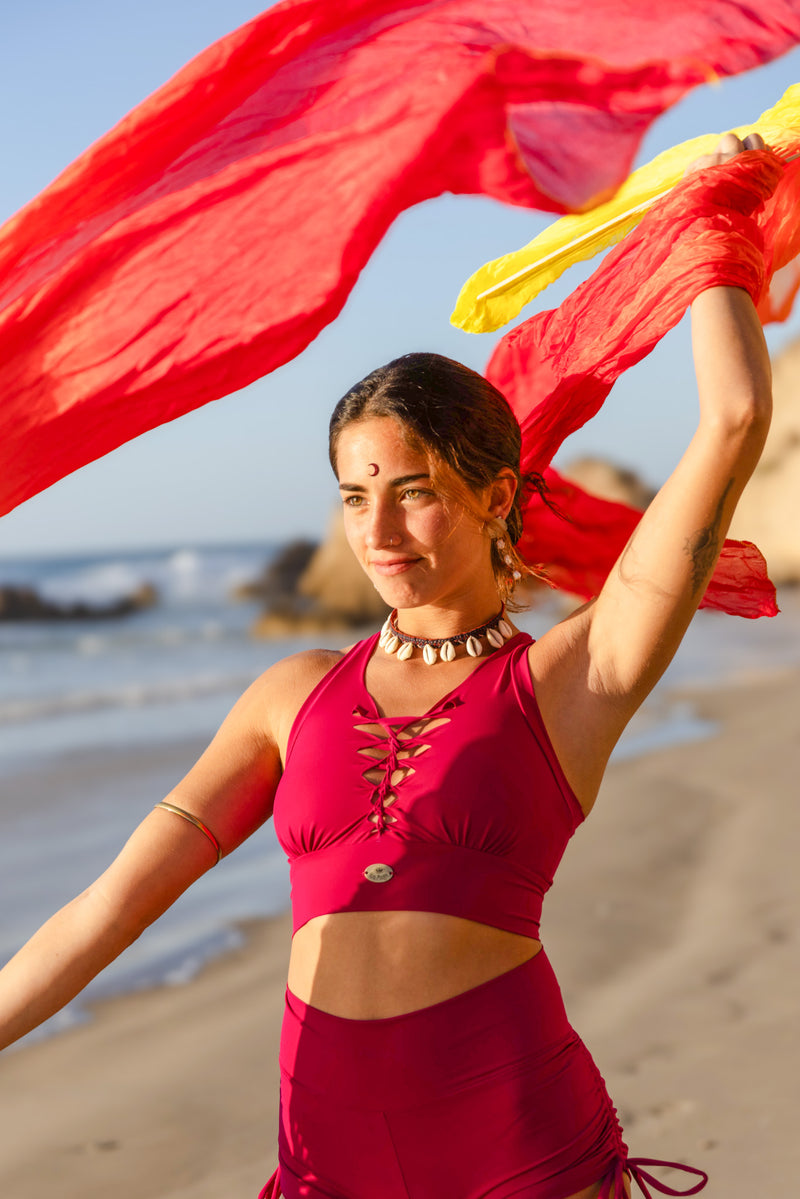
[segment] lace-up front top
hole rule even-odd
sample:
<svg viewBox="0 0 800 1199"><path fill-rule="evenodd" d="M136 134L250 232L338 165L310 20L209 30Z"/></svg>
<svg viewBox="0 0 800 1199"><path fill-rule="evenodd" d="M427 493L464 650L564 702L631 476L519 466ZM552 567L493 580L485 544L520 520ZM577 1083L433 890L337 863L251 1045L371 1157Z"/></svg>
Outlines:
<svg viewBox="0 0 800 1199"><path fill-rule="evenodd" d="M377 635L353 647L318 684L299 711L290 736L284 772L275 797L274 818L277 835L291 863L293 923L295 931L316 915L346 911L413 910L455 915L534 938L538 937L542 902L569 839L584 815L559 765L539 714L527 661L531 637L517 633L422 717L382 717L364 684L366 666L377 645Z"/></svg>

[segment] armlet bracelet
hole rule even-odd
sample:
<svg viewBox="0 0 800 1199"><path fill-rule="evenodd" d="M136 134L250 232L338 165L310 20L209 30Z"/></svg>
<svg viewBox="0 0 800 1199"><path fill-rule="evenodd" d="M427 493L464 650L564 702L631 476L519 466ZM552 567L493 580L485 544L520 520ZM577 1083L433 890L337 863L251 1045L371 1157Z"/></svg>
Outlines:
<svg viewBox="0 0 800 1199"><path fill-rule="evenodd" d="M215 865L218 864L222 857L222 850L219 842L213 833L199 818L179 807L165 800L156 804L154 808L161 808L167 811L175 814L181 817L193 825L203 833L209 840L215 849L216 855L216 860Z"/></svg>

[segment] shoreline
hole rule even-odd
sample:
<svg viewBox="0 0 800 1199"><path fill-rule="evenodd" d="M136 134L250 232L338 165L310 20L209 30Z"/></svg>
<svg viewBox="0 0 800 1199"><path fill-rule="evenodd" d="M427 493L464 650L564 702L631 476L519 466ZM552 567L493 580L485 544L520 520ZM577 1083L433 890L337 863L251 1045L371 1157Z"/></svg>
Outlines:
<svg viewBox="0 0 800 1199"><path fill-rule="evenodd" d="M794 1053L800 946L796 925L800 885L796 869L800 822L796 793L800 767L800 670L781 668L724 684L669 689L668 702L690 701L699 718L715 726L706 738L612 762L596 809L573 841L545 907L543 935L573 1022L593 1053L621 1115L630 1154L688 1162L710 1172L709 1199L744 1199L762 1192L787 1193L800 1175L800 1147L793 1129L800 1091ZM188 983L139 991L94 1003L91 1021L0 1057L0 1192L8 1199L48 1199L52 1194L97 1199L254 1199L274 1168L278 1093L277 1045L290 937L289 916L246 921L244 945L209 963ZM686 1184L678 1174L661 1176L676 1188Z"/></svg>
<svg viewBox="0 0 800 1199"><path fill-rule="evenodd" d="M0 1111L4 1133L0 1147L0 1191L6 1199L47 1199L54 1194L89 1199L218 1199L239 1196L255 1199L277 1162L278 1038L292 925L288 913L245 923L245 944L208 963L194 979L178 986L160 986L92 1003L90 1021L0 1057Z"/></svg>

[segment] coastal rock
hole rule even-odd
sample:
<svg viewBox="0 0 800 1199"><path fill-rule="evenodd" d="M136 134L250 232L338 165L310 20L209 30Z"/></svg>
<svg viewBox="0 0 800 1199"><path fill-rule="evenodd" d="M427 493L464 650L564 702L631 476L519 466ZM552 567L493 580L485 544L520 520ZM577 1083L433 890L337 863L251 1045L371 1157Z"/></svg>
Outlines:
<svg viewBox="0 0 800 1199"><path fill-rule="evenodd" d="M387 607L356 560L346 540L342 515L338 509L331 520L326 538L312 558L299 583L299 593L315 602L322 610L339 616L352 627L384 620L388 612Z"/></svg>
<svg viewBox="0 0 800 1199"><path fill-rule="evenodd" d="M334 614L326 613L312 606L305 608L283 604L269 609L257 617L251 630L253 636L264 639L281 638L293 636L312 636L318 634L346 632L350 628L350 624Z"/></svg>
<svg viewBox="0 0 800 1199"><path fill-rule="evenodd" d="M388 609L359 565L347 544L341 512L337 511L331 521L326 538L314 551L296 582L294 591L269 599L267 610L256 621L253 630L255 636L271 637L347 630L382 623L388 613Z"/></svg>
<svg viewBox="0 0 800 1199"><path fill-rule="evenodd" d="M731 528L730 536L755 542L766 557L771 578L778 585L800 582L800 523L797 515L800 510L800 361L800 338L790 344L776 359L773 368L775 406L771 429L760 461L740 500Z"/></svg>
<svg viewBox="0 0 800 1199"><path fill-rule="evenodd" d="M564 477L577 484L592 494L604 499L627 504L643 511L654 497L655 491L631 469L617 465L605 459L591 456L585 456L574 460L560 470Z"/></svg>
<svg viewBox="0 0 800 1199"><path fill-rule="evenodd" d="M259 576L252 581L236 586L231 597L237 600L257 600L270 607L289 604L297 597L297 589L301 578L318 547L318 542L298 538L286 544L267 565Z"/></svg>
<svg viewBox="0 0 800 1199"><path fill-rule="evenodd" d="M109 619L122 617L155 605L158 601L157 590L146 582L129 594L107 604L98 605L81 601L68 603L55 602L40 595L34 588L15 585L0 586L0 621L48 621Z"/></svg>

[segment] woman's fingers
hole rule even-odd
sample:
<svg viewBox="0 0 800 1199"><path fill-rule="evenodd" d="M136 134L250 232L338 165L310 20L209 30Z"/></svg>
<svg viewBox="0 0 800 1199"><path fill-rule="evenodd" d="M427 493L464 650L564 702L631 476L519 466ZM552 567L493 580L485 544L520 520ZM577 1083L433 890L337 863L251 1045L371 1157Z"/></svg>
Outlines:
<svg viewBox="0 0 800 1199"><path fill-rule="evenodd" d="M689 165L683 174L688 175L697 171L728 162L737 155L746 150L758 150L766 148L763 138L757 133L748 134L743 141L732 131L723 135L712 153L700 156Z"/></svg>
<svg viewBox="0 0 800 1199"><path fill-rule="evenodd" d="M720 160L725 161L733 157L745 149L744 144L735 133L730 132L723 135L718 142L713 155Z"/></svg>

